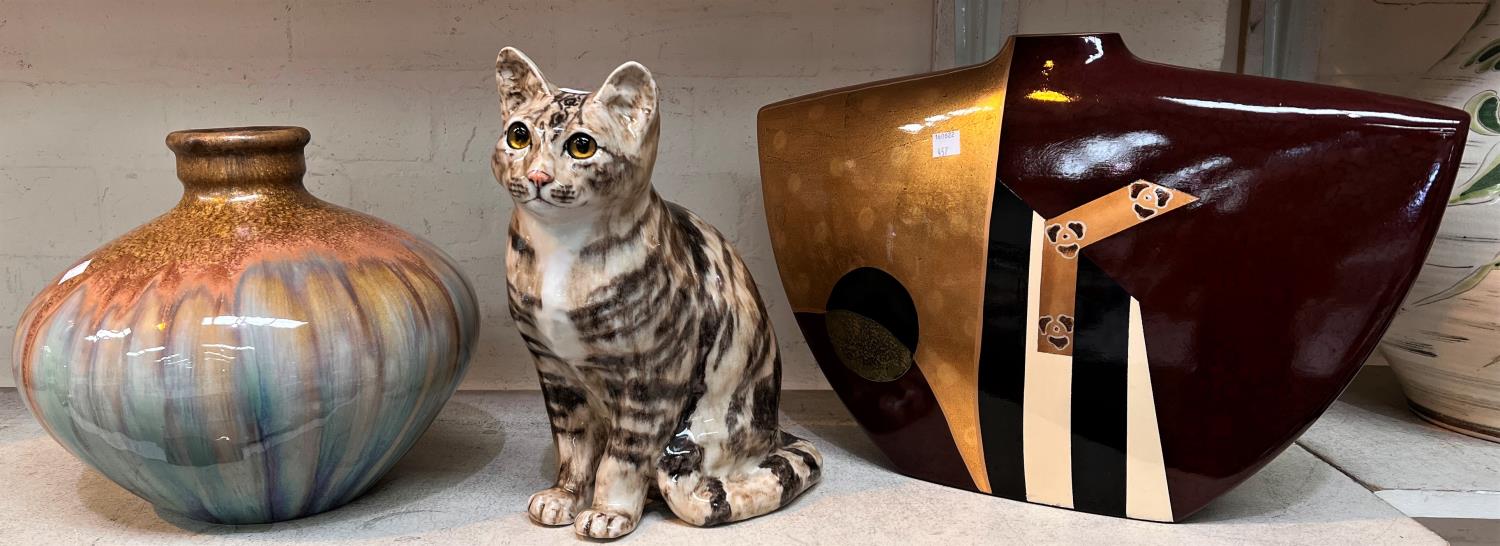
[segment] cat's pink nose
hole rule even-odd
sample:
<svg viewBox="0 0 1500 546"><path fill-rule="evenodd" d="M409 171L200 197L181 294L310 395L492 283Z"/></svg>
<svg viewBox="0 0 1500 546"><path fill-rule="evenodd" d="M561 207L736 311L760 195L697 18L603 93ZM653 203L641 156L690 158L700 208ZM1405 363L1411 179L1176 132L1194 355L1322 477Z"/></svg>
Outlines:
<svg viewBox="0 0 1500 546"><path fill-rule="evenodd" d="M553 177L546 172L539 169L531 170L527 175L527 179L534 183L535 185L540 186L544 185L553 181Z"/></svg>

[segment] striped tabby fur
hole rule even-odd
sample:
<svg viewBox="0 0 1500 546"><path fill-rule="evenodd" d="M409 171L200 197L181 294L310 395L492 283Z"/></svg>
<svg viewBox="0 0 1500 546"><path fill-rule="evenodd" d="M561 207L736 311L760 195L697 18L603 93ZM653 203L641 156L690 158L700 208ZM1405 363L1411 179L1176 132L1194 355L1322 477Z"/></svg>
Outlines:
<svg viewBox="0 0 1500 546"><path fill-rule="evenodd" d="M537 365L561 463L556 485L532 496L528 508L531 519L545 525L573 524L578 535L609 539L629 533L639 520L649 488L656 487L674 513L694 525L712 525L762 515L785 505L820 479L821 455L811 444L778 430L780 356L768 316L746 266L720 233L687 210L662 200L650 186L659 128L656 84L644 66L631 62L616 69L596 93L554 88L523 53L508 47L498 55L496 70L506 132L495 149L493 171L518 204L510 227L507 263L510 310ZM569 142L580 134L596 143L592 155L570 154ZM519 125L528 138L513 138Z"/></svg>

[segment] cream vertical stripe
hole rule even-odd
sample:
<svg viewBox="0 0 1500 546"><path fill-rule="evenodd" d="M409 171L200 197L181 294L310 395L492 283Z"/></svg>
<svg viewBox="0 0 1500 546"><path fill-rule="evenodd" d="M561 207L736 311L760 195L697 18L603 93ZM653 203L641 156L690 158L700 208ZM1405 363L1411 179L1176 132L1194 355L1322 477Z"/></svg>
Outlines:
<svg viewBox="0 0 1500 546"><path fill-rule="evenodd" d="M1168 522L1173 520L1151 382L1140 305L1136 298L1130 298L1127 373L1126 502L1126 516L1132 518Z"/></svg>
<svg viewBox="0 0 1500 546"><path fill-rule="evenodd" d="M1023 455L1027 501L1068 508L1073 508L1071 436L1071 401L1072 357L1040 352L1037 347L1038 335L1026 335L1025 386L1023 396ZM1032 328L1039 327L1042 251L1051 248L1045 239L1045 220L1033 212L1028 280L1027 319Z"/></svg>

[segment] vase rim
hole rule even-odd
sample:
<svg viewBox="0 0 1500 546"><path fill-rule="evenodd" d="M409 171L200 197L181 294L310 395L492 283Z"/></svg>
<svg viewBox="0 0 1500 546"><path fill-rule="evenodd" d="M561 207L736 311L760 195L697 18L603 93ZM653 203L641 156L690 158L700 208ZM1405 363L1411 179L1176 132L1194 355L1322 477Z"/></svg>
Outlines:
<svg viewBox="0 0 1500 546"><path fill-rule="evenodd" d="M1106 38L1104 37L1119 38L1121 35L1117 32L1086 32L1046 33L1032 33L1016 34L1012 37L1019 38L1064 38L1093 37Z"/></svg>
<svg viewBox="0 0 1500 546"><path fill-rule="evenodd" d="M175 153L181 155L253 153L300 150L310 141L310 132L305 128L294 126L246 126L181 130L172 132L166 137L166 145Z"/></svg>

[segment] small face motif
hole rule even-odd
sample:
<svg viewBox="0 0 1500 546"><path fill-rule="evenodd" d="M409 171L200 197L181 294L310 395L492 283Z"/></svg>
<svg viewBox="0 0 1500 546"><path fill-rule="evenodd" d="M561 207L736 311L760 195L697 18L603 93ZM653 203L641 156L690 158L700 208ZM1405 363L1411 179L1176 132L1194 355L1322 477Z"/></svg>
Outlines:
<svg viewBox="0 0 1500 546"><path fill-rule="evenodd" d="M493 153L492 172L520 206L546 219L573 212L599 211L649 191L649 171L655 155L655 83L644 67L630 62L613 72L599 91L593 93L559 88L549 85L534 64L518 51L507 47L497 58L496 75L505 127Z"/></svg>
<svg viewBox="0 0 1500 546"><path fill-rule="evenodd" d="M1080 221L1070 221L1065 224L1052 224L1046 227L1046 238L1063 257L1069 259L1075 258L1081 248L1081 244L1086 235L1086 225Z"/></svg>
<svg viewBox="0 0 1500 546"><path fill-rule="evenodd" d="M1069 315L1060 315L1055 318L1049 315L1045 315L1039 318L1040 332L1044 337L1048 344L1057 350L1064 350L1070 345L1074 329L1074 319Z"/></svg>
<svg viewBox="0 0 1500 546"><path fill-rule="evenodd" d="M1173 197L1172 190L1144 182L1135 182L1130 185L1130 193L1133 211L1140 220L1145 220L1160 212L1167 207Z"/></svg>

